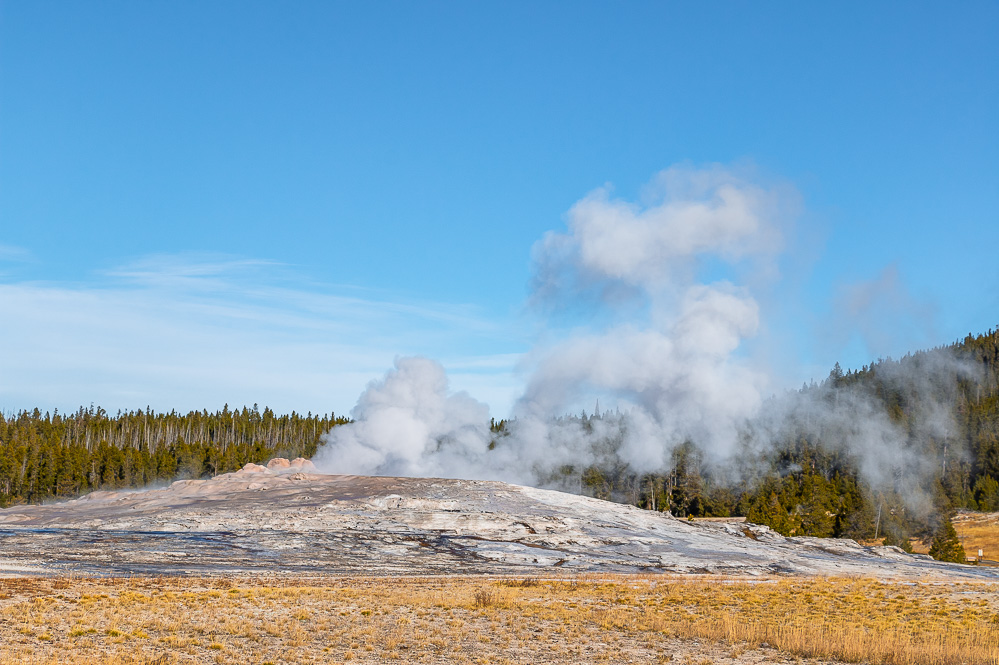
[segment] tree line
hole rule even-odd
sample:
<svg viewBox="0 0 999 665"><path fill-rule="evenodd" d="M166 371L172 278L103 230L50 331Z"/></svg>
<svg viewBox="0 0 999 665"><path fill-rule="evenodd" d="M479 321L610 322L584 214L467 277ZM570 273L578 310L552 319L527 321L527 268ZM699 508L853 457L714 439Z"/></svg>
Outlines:
<svg viewBox="0 0 999 665"><path fill-rule="evenodd" d="M150 409L120 412L112 416L100 407L82 408L71 414L25 411L0 416L0 506L72 498L91 491L141 487L182 478L200 478L237 470L248 462L261 463L275 457L311 457L319 446L321 436L333 427L350 421L333 413L276 415L271 409L252 408L193 411L186 413L155 413Z"/></svg>
<svg viewBox="0 0 999 665"><path fill-rule="evenodd" d="M590 495L622 501L684 517L743 516L785 535L878 539L908 549L910 537L932 540L940 558L958 559L949 518L957 509L999 511L999 331L991 330L943 347L908 354L900 359L880 359L858 370L843 371L838 362L824 381L802 386L795 396L803 408L787 412L781 431L762 454L749 453L735 463L757 472L741 476L735 484L725 470L707 465L695 441L674 448L671 461L662 472L638 475L623 467L596 466L567 472L580 474L582 491ZM859 405L873 405L876 415L886 419L903 440L887 476L874 483L861 472L863 461L856 451L841 445L852 420L872 415L855 413ZM817 403L834 415L818 422L808 420Z"/></svg>

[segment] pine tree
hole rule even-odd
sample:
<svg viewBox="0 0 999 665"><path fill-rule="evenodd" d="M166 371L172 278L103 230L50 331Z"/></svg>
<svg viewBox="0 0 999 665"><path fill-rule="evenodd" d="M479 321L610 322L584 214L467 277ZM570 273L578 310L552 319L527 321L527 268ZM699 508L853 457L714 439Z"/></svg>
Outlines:
<svg viewBox="0 0 999 665"><path fill-rule="evenodd" d="M966 559L966 554L949 517L945 517L942 523L937 531L930 548L929 553L934 559L947 562L965 563Z"/></svg>
<svg viewBox="0 0 999 665"><path fill-rule="evenodd" d="M995 511L999 511L999 483L989 475L985 475L978 478L974 487L974 497L979 510L988 512Z"/></svg>

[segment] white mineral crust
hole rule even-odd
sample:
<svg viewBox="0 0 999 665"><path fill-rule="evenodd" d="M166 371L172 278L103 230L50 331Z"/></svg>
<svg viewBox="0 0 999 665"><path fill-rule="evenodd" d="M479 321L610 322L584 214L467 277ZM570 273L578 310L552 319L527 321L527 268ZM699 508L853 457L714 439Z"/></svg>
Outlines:
<svg viewBox="0 0 999 665"><path fill-rule="evenodd" d="M309 460L273 460L266 466L249 464L240 471L205 480L181 480L163 488L138 491L96 492L72 501L39 506L21 506L0 511L0 575L76 572L86 574L165 574L257 572L301 574L448 574L479 573L555 575L573 572L667 572L759 575L779 573L871 575L885 577L997 577L990 569L944 564L891 547L864 547L849 539L785 538L765 527L741 522L692 522L629 506L571 494L487 481L333 475L318 474Z"/></svg>

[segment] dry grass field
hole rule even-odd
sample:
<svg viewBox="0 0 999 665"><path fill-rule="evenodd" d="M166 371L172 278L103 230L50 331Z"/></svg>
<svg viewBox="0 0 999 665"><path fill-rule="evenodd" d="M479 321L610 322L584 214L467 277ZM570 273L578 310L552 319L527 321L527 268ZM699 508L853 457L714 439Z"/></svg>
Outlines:
<svg viewBox="0 0 999 665"><path fill-rule="evenodd" d="M963 512L957 514L953 520L953 524L968 556L977 556L978 550L982 548L984 558L995 561L999 561L999 513L981 513Z"/></svg>
<svg viewBox="0 0 999 665"><path fill-rule="evenodd" d="M976 557L979 549L982 549L984 559L992 562L999 561L999 512L985 513L979 512L963 511L958 513L953 517L952 522L964 549L967 557ZM916 539L912 539L910 543L916 553L928 553L930 546L930 542Z"/></svg>
<svg viewBox="0 0 999 665"><path fill-rule="evenodd" d="M674 662L695 665L718 663L860 662L902 664L999 664L999 587L995 584L936 582L915 583L842 578L724 579L720 578L606 576L557 580L478 578L277 578L271 579L187 578L71 579L49 578L0 578L0 665L99 663L258 663L648 663Z"/></svg>

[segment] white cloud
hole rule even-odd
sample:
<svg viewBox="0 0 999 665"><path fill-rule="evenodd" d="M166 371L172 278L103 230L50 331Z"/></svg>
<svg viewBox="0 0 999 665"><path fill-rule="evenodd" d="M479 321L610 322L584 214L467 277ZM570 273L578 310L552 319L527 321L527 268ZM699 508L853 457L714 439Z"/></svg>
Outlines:
<svg viewBox="0 0 999 665"><path fill-rule="evenodd" d="M24 282L0 284L0 304L6 324L0 327L0 409L7 411L32 407L70 409L93 402L111 410L152 406L156 409L220 408L225 401L232 405L259 403L283 411L347 411L365 385L402 353L429 353L450 358L458 372L472 382L484 371L512 382L513 357L505 354L491 358L483 353L497 347L510 349L510 335L478 309L463 305L411 302L347 294L344 289L295 286L282 267L269 262L200 255L150 257L108 273L99 281L83 284ZM509 400L492 408L508 409Z"/></svg>

